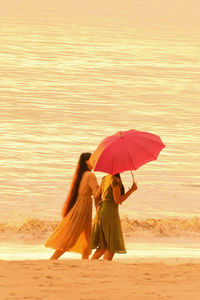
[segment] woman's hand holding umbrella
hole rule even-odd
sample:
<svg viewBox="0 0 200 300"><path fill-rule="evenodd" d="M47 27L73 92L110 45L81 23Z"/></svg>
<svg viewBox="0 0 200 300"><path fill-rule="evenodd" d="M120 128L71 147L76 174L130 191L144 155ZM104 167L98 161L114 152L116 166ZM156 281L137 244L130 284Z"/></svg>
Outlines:
<svg viewBox="0 0 200 300"><path fill-rule="evenodd" d="M137 184L135 181L135 179L133 175L132 176L132 180L133 180L131 188L128 189L133 191L131 192L133 192L138 189Z"/></svg>
<svg viewBox="0 0 200 300"><path fill-rule="evenodd" d="M122 196L120 190L118 186L114 187L113 188L113 193L114 199L117 204L122 204L122 202L123 202L138 188L136 183L133 177L133 183L131 188L129 188L129 190L124 194Z"/></svg>

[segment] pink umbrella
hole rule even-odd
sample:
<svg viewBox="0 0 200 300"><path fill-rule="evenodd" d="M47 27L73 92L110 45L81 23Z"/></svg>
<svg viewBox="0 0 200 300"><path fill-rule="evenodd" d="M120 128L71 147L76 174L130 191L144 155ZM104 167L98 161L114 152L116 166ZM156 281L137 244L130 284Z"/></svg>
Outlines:
<svg viewBox="0 0 200 300"><path fill-rule="evenodd" d="M124 131L125 132L120 131L113 135L109 136L103 140L95 151L90 158L90 163L92 164L94 171L100 171L108 173L113 175L114 174L129 170L136 170L141 166L152 160L156 160L160 152L165 146L161 140L159 136L151 133L134 130Z"/></svg>

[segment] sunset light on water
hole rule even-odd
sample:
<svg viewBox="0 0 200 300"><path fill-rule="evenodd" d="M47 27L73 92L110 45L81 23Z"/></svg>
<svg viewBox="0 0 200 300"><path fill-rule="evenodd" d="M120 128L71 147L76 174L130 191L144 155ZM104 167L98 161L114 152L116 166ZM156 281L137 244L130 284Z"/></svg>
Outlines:
<svg viewBox="0 0 200 300"><path fill-rule="evenodd" d="M119 207L127 254L117 254L114 259L122 264L141 263L153 264L161 262L173 264L190 263L199 263L200 253L200 158L200 44L199 38L200 20L199 16L200 4L197 0L152 1L138 0L113 1L47 0L24 1L8 0L0 5L0 199L0 258L2 262L34 260L39 261L48 260L53 251L44 247L44 243L61 219L61 210L68 193L79 155L83 152L93 152L104 138L117 132L134 129L159 135L166 146L157 159L133 172L139 189ZM162 290L157 294L141 295L142 285L129 294L130 286L119 295L113 290L113 296L118 295L120 299L153 299L165 299L166 293ZM169 294L174 299L190 300L195 289L192 284L191 289L185 297L180 292ZM126 192L133 182L130 171L121 174ZM73 253L64 253L63 261L70 264L70 260L80 261L81 255ZM76 298L73 289L68 299L100 299L92 292ZM111 288L104 286L105 290L101 292L101 299L115 299L105 293ZM41 292L40 299L54 299L52 295ZM95 172L99 185L105 173ZM5 299L14 299L15 295L4 292ZM15 293L21 300L26 295L19 291ZM39 299L37 293L30 295L30 299ZM97 210L93 206L93 220ZM79 268L91 267L86 263ZM66 265L68 272L73 270ZM62 293L59 299L64 299ZM94 269L98 271L98 264ZM131 286L136 286L135 281Z"/></svg>

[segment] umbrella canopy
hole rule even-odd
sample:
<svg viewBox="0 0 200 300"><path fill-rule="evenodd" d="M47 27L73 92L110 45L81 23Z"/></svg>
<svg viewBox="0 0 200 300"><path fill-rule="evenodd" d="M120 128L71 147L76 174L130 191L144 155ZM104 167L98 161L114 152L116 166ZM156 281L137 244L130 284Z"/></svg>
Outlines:
<svg viewBox="0 0 200 300"><path fill-rule="evenodd" d="M128 131L120 131L113 135L109 136L103 140L95 151L90 158L90 163L92 164L94 171L100 171L108 173L114 175L114 174L129 170L136 170L141 166L153 160L156 160L160 152L165 146L161 140L159 136L151 133L134 130L130 130Z"/></svg>

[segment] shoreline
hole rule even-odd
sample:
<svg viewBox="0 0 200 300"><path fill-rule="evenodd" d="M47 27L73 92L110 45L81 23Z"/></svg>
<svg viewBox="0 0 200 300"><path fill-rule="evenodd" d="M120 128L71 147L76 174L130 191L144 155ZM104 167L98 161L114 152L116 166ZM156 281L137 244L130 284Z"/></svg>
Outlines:
<svg viewBox="0 0 200 300"><path fill-rule="evenodd" d="M29 299L34 300L53 300L57 299L64 300L119 300L124 299L129 300L165 300L170 299L177 300L200 299L199 281L200 273L200 243L198 239L182 237L135 237L124 234L127 253L115 255L113 262L101 260L81 260L81 255L75 253L67 252L58 260L49 260L53 250L43 246L44 239L16 240L4 241L4 243L0 243L0 294L2 299L15 300Z"/></svg>
<svg viewBox="0 0 200 300"><path fill-rule="evenodd" d="M114 256L114 260L123 261L131 259L136 260L147 260L152 259L161 260L165 259L171 260L175 259L180 260L189 259L193 261L200 261L200 243L199 239L189 238L165 237L140 237L129 237L125 236L125 242L127 253L125 254L117 254ZM5 241L0 243L0 260L10 261L29 260L48 260L53 253L53 249L47 248L44 245L44 240L36 240L33 239L29 240L11 240ZM81 256L79 253L67 252L59 259L71 259L80 260Z"/></svg>

